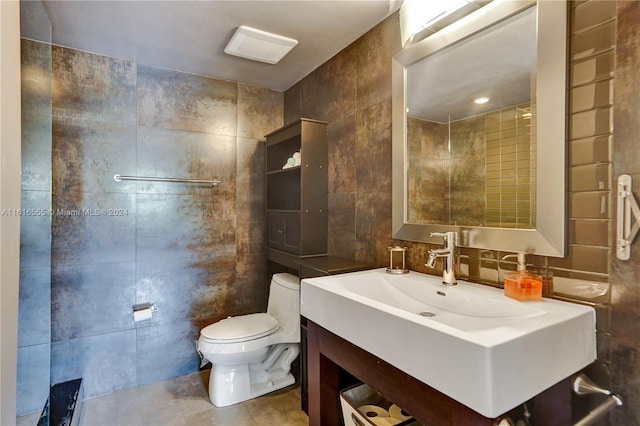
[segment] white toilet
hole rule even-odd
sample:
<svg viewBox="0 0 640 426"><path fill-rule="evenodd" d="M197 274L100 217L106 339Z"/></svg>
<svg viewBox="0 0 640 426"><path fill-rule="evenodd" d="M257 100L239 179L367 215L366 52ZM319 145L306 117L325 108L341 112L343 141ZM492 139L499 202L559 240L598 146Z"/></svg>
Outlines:
<svg viewBox="0 0 640 426"><path fill-rule="evenodd" d="M203 328L197 344L198 353L212 364L209 385L209 396L212 403L219 408L248 400L293 384L295 380L290 371L292 363L299 354L300 328L299 279L291 274L279 273L272 276L269 295L267 313L258 313L227 318Z"/></svg>

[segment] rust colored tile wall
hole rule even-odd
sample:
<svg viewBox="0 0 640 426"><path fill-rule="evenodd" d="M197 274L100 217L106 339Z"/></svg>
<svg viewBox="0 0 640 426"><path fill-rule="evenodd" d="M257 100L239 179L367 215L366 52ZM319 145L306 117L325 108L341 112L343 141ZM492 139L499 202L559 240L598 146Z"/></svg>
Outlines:
<svg viewBox="0 0 640 426"><path fill-rule="evenodd" d="M448 126L444 124L425 121L415 118L409 118L407 125L407 155L408 167L416 172L408 176L407 186L408 194L408 220L414 223L449 223L449 181L447 172L449 168L448 141Z"/></svg>
<svg viewBox="0 0 640 426"><path fill-rule="evenodd" d="M633 259L627 263L614 261L614 179L621 173L630 173L640 186L640 171L638 147L640 99L637 64L640 60L640 42L636 34L640 19L640 1L570 1L568 66L570 107L567 123L570 133L567 176L569 180L568 255L563 259L532 256L529 260L533 265L550 267L557 276L577 278L612 286L612 290L597 299L599 360L589 372L595 380L623 395L628 403L613 414L614 424L640 425L640 373L638 304L640 300L638 256L640 250L635 242ZM391 175L391 166L386 154L390 149L391 56L400 49L398 15L394 14L301 81L285 93L285 118L289 122L300 116L329 121L330 180L339 183L330 185L329 253L353 258L381 267L387 265L386 247L394 242L391 233L391 191L386 178ZM460 252L466 256L460 269L468 272L468 279L497 285L500 278L496 260L506 253L464 249ZM408 247L408 265L413 270L430 273L440 273L423 267L429 245L409 242L398 242ZM506 262L501 262L502 270L513 266ZM375 113L366 112L375 104Z"/></svg>
<svg viewBox="0 0 640 426"><path fill-rule="evenodd" d="M386 261L391 219L391 144L391 88L390 57L400 48L399 33L395 20L388 19L285 92L285 122L291 122L300 117L308 117L329 122L329 229L328 246L331 254L365 259L372 264L381 264Z"/></svg>
<svg viewBox="0 0 640 426"><path fill-rule="evenodd" d="M265 269L264 234L264 135L282 125L283 93L270 90L53 46L53 164L52 187L54 215L52 219L51 350L51 378L54 383L82 376L87 397L196 371L201 363L193 345L201 327L220 317L263 310L267 303L268 283L264 283ZM113 174L221 180L216 188L180 183L114 182ZM133 304L154 302L158 310L150 321L134 323L131 316Z"/></svg>
<svg viewBox="0 0 640 426"><path fill-rule="evenodd" d="M613 413L612 424L629 425L640 425L640 249L637 237L632 247L632 258L627 261L620 261L613 257L611 268L612 298L611 331L612 335L611 364L612 386L615 391L620 393L625 401L625 406ZM640 123L638 116L640 109L640 74L638 68L640 61L640 39L637 34L640 23L640 2L630 1L617 1L617 32L614 98L614 135L613 182L617 182L618 174L631 174L636 200L640 201Z"/></svg>
<svg viewBox="0 0 640 426"><path fill-rule="evenodd" d="M18 358L16 412L20 415L41 410L49 394L51 332L51 244L50 240L51 222L48 214L23 215L20 220L20 280L18 314ZM51 123L51 62L52 54L50 45L23 39L21 43L21 162L21 207L26 210L48 212L51 205Z"/></svg>

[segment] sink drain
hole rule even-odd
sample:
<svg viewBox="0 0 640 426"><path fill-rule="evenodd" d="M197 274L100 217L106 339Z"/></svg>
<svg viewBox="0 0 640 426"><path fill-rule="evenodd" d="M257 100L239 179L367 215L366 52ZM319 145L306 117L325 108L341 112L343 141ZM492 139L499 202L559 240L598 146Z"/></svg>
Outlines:
<svg viewBox="0 0 640 426"><path fill-rule="evenodd" d="M436 316L436 314L432 312L426 311L418 313L421 316L428 317L432 317Z"/></svg>

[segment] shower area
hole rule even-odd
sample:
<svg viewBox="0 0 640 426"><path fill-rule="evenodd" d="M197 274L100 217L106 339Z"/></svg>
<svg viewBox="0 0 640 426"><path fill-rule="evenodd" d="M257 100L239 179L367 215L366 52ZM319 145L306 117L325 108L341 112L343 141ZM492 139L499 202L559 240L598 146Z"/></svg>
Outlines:
<svg viewBox="0 0 640 426"><path fill-rule="evenodd" d="M51 25L42 2L21 2L21 32L46 41L35 43L24 38L21 39L21 111L22 130L21 209L32 214L21 216L20 243L20 282L19 293L17 415L22 415L42 410L49 396L51 349L51 277L52 269L51 246L51 218L49 211L52 205L51 182L52 160L52 135L51 68L52 64Z"/></svg>
<svg viewBox="0 0 640 426"><path fill-rule="evenodd" d="M202 327L220 318L265 309L268 291L264 245L264 135L283 125L283 94L273 90L160 68L130 60L101 56L52 44L52 29L42 2L21 2L22 124L22 207L21 230L17 413L23 415L42 411L52 385L81 377L85 399L197 371L201 367L194 343ZM187 182L115 181L114 175L218 179L218 186ZM134 322L134 306L152 302L157 309L150 319Z"/></svg>

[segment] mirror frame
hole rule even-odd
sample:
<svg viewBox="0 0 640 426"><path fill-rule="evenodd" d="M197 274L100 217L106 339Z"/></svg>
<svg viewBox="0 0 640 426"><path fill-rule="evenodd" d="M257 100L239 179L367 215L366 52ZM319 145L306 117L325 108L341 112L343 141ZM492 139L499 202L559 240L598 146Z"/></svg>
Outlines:
<svg viewBox="0 0 640 426"><path fill-rule="evenodd" d="M565 162L567 145L566 124L567 57L566 44L567 8L566 0L558 1L513 0L507 1L494 0L486 6L403 50L392 58L392 226L393 238L401 240L441 244L441 237L430 237L431 232L458 231L458 246L527 253L564 258L566 249L566 167ZM536 134L537 145L536 156L536 229L527 229L427 224L413 224L407 222L407 152L406 146L407 132L407 67L474 35L532 6L537 6L537 63L535 72L536 90L536 128L531 131Z"/></svg>

